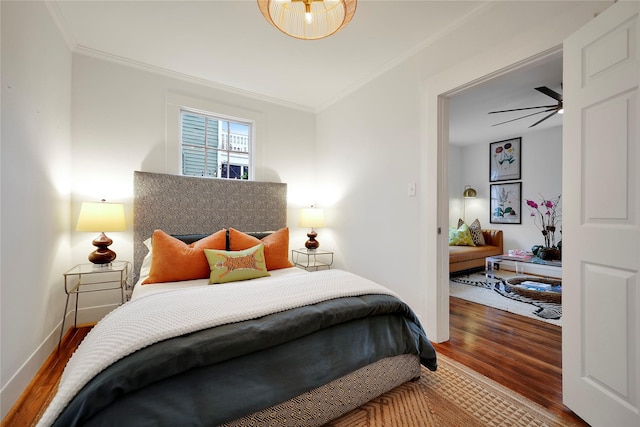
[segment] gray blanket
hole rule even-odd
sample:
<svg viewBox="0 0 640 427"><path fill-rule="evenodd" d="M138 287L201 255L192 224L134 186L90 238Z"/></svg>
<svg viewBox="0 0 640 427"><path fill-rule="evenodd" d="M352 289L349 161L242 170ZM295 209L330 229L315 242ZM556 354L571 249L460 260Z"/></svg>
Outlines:
<svg viewBox="0 0 640 427"><path fill-rule="evenodd" d="M423 365L432 370L437 369L436 355L417 318L408 306L396 298L388 295L366 295L359 297L340 298L271 315L258 319L211 328L160 342L136 352L106 369L85 386L57 419L55 426L127 426L217 425L274 405L299 395L383 358L403 354L418 354Z"/></svg>

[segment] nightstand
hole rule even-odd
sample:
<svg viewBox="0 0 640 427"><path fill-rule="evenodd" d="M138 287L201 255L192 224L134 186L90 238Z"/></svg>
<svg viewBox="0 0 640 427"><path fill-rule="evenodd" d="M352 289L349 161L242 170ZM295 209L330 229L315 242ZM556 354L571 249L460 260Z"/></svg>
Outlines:
<svg viewBox="0 0 640 427"><path fill-rule="evenodd" d="M84 293L116 290L120 290L121 300L121 304L124 304L127 298L126 293L132 270L130 261L116 261L104 265L89 263L78 264L63 274L66 297L65 307L63 313L61 329L58 347L59 350L64 331L64 327L70 295L75 294L74 327L77 327L77 318L79 294Z"/></svg>
<svg viewBox="0 0 640 427"><path fill-rule="evenodd" d="M295 266L310 271L317 271L323 269L329 269L333 263L333 259L334 253L330 251L326 251L321 249L309 250L305 248L292 250L292 259Z"/></svg>

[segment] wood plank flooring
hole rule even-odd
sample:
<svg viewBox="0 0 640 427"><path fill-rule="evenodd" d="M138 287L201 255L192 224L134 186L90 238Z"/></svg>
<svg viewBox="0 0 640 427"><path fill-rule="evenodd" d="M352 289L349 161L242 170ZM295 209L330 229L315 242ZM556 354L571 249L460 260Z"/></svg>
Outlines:
<svg viewBox="0 0 640 427"><path fill-rule="evenodd" d="M4 427L23 427L35 425L44 410L53 396L62 373L67 362L77 347L91 329L91 326L83 326L75 329L71 329L65 336L62 341L60 351L54 351L45 362L28 387L7 415L3 420L1 425Z"/></svg>
<svg viewBox="0 0 640 427"><path fill-rule="evenodd" d="M435 345L437 351L467 366L562 416L568 425L587 426L584 422L562 404L561 349L561 328L556 326L456 298L450 298L450 315L451 337L449 342ZM50 400L68 359L90 329L87 325L73 330L65 336L59 353L55 352L50 356L23 395L2 422L3 427L33 426Z"/></svg>
<svg viewBox="0 0 640 427"><path fill-rule="evenodd" d="M454 297L450 297L450 340L444 343L434 345L437 351L465 365L539 404L562 417L568 425L587 426L587 424L562 404L562 374L561 327Z"/></svg>

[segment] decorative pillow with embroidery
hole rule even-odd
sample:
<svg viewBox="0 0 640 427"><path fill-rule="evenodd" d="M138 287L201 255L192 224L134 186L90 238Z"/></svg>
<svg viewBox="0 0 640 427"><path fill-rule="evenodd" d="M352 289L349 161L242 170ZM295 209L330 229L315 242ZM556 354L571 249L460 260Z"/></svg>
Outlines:
<svg viewBox="0 0 640 427"><path fill-rule="evenodd" d="M233 251L243 250L254 246L260 243L264 244L265 248L264 250L267 270L272 270L290 267L294 266L289 260L289 232L288 228L283 228L261 239L249 235L230 227L229 232L229 248Z"/></svg>
<svg viewBox="0 0 640 427"><path fill-rule="evenodd" d="M478 219L476 219L468 226L470 231L471 235L473 241L476 246L482 246L486 245L486 244L482 230L481 225ZM459 219L458 224L458 229L465 223L462 219Z"/></svg>
<svg viewBox="0 0 640 427"><path fill-rule="evenodd" d="M173 282L207 278L211 272L203 249L226 249L226 231L224 229L188 245L182 241L160 230L155 230L152 239L152 248L151 262L149 274L142 284Z"/></svg>
<svg viewBox="0 0 640 427"><path fill-rule="evenodd" d="M209 284L217 284L257 278L261 277L270 276L266 267L264 251L265 244L261 243L251 248L240 251L230 251L205 249L204 252L209 264L210 270Z"/></svg>
<svg viewBox="0 0 640 427"><path fill-rule="evenodd" d="M458 228L453 227L449 227L449 246L475 246L474 242L473 242L469 228L466 224L462 224L462 226Z"/></svg>

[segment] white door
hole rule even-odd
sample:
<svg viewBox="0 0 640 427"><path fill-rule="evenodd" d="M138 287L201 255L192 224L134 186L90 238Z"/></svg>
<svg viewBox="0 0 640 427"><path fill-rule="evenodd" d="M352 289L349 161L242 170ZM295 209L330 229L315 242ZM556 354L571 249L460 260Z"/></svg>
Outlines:
<svg viewBox="0 0 640 427"><path fill-rule="evenodd" d="M563 195L563 390L565 404L592 426L640 426L640 134L639 106L640 50L639 2L617 2L564 42L564 50Z"/></svg>

